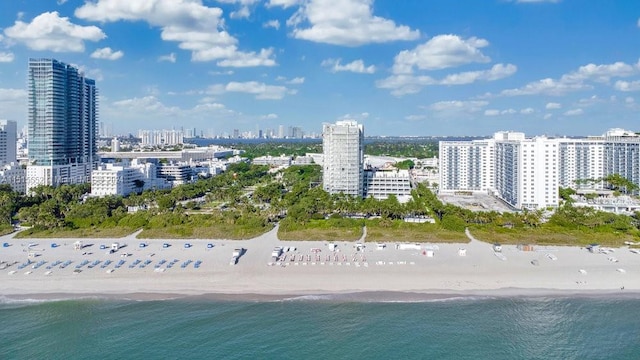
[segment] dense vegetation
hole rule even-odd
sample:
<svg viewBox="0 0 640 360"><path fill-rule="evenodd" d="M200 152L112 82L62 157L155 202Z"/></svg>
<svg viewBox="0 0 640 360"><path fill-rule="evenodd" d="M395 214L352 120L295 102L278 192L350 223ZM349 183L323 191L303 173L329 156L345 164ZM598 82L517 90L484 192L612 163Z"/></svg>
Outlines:
<svg viewBox="0 0 640 360"><path fill-rule="evenodd" d="M319 142L301 142L291 143L267 142L256 144L236 144L244 150L243 156L252 159L262 156L278 156L282 155L297 156L302 156L308 153L322 153L322 143L318 141Z"/></svg>
<svg viewBox="0 0 640 360"><path fill-rule="evenodd" d="M369 155L378 156L385 156L415 158L431 158L438 156L438 141L425 141L405 142L395 141L371 140L367 139L365 142L365 153ZM245 150L243 156L252 159L257 157L270 155L271 156L287 155L292 156L301 156L307 153L322 153L322 144L320 140L316 142L267 142L256 144L239 143L234 145Z"/></svg>
<svg viewBox="0 0 640 360"><path fill-rule="evenodd" d="M399 142L375 140L369 143L365 143L365 153L369 155L380 156L404 157L417 158L432 158L438 156L439 146L437 141L406 142Z"/></svg>

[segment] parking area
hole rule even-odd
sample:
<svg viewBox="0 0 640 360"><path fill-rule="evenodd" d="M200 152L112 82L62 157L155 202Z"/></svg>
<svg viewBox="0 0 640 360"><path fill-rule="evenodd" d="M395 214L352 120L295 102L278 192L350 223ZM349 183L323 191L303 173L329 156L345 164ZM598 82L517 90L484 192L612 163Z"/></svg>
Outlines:
<svg viewBox="0 0 640 360"><path fill-rule="evenodd" d="M478 193L470 194L442 194L442 193L437 196L442 202L455 205L473 211L488 211L509 212L515 211L502 201L490 195Z"/></svg>

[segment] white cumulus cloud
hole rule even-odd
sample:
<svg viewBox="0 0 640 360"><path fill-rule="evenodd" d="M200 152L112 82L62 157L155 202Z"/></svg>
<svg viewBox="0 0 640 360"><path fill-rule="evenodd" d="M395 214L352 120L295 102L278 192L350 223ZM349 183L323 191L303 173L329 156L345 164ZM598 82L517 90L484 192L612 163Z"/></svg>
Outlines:
<svg viewBox="0 0 640 360"><path fill-rule="evenodd" d="M297 85L302 84L304 83L305 79L304 77L297 77L290 80L286 81L287 84Z"/></svg>
<svg viewBox="0 0 640 360"><path fill-rule="evenodd" d="M120 51L115 51L115 52L109 47L104 47L106 48L101 48L96 50L91 54L91 58L101 59L112 60L116 60L121 58L124 56L124 52Z"/></svg>
<svg viewBox="0 0 640 360"><path fill-rule="evenodd" d="M277 20L271 20L264 23L263 22L263 27L268 28L273 28L277 30L280 28L280 24L279 20L275 19Z"/></svg>
<svg viewBox="0 0 640 360"><path fill-rule="evenodd" d="M5 63L12 62L15 58L14 54L11 52L0 52L0 63Z"/></svg>
<svg viewBox="0 0 640 360"><path fill-rule="evenodd" d="M419 37L420 32L403 25L396 25L394 21L373 15L373 0L308 0L304 2L300 2L300 6L295 14L287 21L288 25L293 27L292 36L299 39L344 46L357 46L372 43L382 43L400 40L414 40ZM269 4L273 5L290 6L298 3L291 1L277 1L271 0Z"/></svg>
<svg viewBox="0 0 640 360"><path fill-rule="evenodd" d="M98 41L107 37L102 30L95 26L83 26L71 23L68 17L61 17L57 11L43 13L37 16L28 23L19 20L15 21L14 25L9 27L4 30L4 34L9 38L17 42L23 43L32 50L42 51L65 52L83 52L85 49L84 41Z"/></svg>
<svg viewBox="0 0 640 360"><path fill-rule="evenodd" d="M300 4L303 0L269 0L267 4L265 5L268 7L272 7L279 6L285 8Z"/></svg>
<svg viewBox="0 0 640 360"><path fill-rule="evenodd" d="M550 102L546 104L545 109L550 110L555 109L559 109L563 106L559 103L555 102Z"/></svg>
<svg viewBox="0 0 640 360"><path fill-rule="evenodd" d="M594 88L590 82L603 83L609 83L612 78L620 78L632 76L640 73L640 68L639 64L630 65L623 62L616 62L611 64L588 64L580 67L576 70L563 75L558 79L547 78L529 83L524 86L519 88L503 90L500 95L507 96L534 95L546 95L559 96L570 92L587 90Z"/></svg>
<svg viewBox="0 0 640 360"><path fill-rule="evenodd" d="M442 101L434 103L429 106L429 109L437 112L454 111L474 112L478 112L488 105L488 101L482 101L474 100L468 101L455 100L451 101Z"/></svg>
<svg viewBox="0 0 640 360"><path fill-rule="evenodd" d="M573 109L569 110L564 113L565 116L578 116L583 114L585 112L580 108L576 108L578 109Z"/></svg>
<svg viewBox="0 0 640 360"><path fill-rule="evenodd" d="M372 74L376 72L376 67L373 65L366 66L363 60L359 59L346 64L341 64L341 59L325 59L321 64L321 66L330 67L332 72L343 72L345 71L357 73Z"/></svg>
<svg viewBox="0 0 640 360"><path fill-rule="evenodd" d="M210 86L207 92L210 94L215 95L231 92L254 94L256 99L265 100L278 100L289 94L292 95L298 92L297 91L284 86L272 85L268 85L264 83L254 81L242 82L232 81L226 84L217 84Z"/></svg>
<svg viewBox="0 0 640 360"><path fill-rule="evenodd" d="M142 1L120 0L98 0L94 2L87 2L82 6L76 9L75 14L78 18L95 21L106 22L129 21L145 21L151 25L161 28L161 38L166 41L177 42L181 49L191 51L193 61L217 61L217 65L224 66L244 67L251 66L276 66L272 49L263 49L258 52L245 52L238 49L238 40L226 31L221 8L205 6L200 0L146 0Z"/></svg>
<svg viewBox="0 0 640 360"><path fill-rule="evenodd" d="M165 55L159 56L158 59L159 62L167 61L168 62L175 63L177 59L176 54L172 52L172 53Z"/></svg>
<svg viewBox="0 0 640 360"><path fill-rule="evenodd" d="M495 64L492 68L485 70L458 73L449 75L442 79L438 80L426 75L402 74L395 74L376 82L378 88L390 89L392 94L396 96L400 96L417 93L425 86L440 85L465 85L473 83L477 81L495 81L513 75L517 70L517 66L510 64Z"/></svg>
<svg viewBox="0 0 640 360"><path fill-rule="evenodd" d="M627 92L632 91L640 91L640 80L632 81L624 81L620 80L615 82L614 88L619 91Z"/></svg>
<svg viewBox="0 0 640 360"><path fill-rule="evenodd" d="M486 63L491 60L479 50L489 45L488 40L472 37L468 39L464 39L456 35L448 35L439 35L429 39L426 43L422 44L411 50L404 50L397 54L394 60L393 71L396 74L408 74L413 72L414 68L422 70L433 70L449 68L471 63Z"/></svg>
<svg viewBox="0 0 640 360"><path fill-rule="evenodd" d="M496 64L491 69L487 70L465 72L449 75L440 81L439 84L444 85L461 85L473 83L479 80L493 81L513 75L517 71L517 67L512 64Z"/></svg>

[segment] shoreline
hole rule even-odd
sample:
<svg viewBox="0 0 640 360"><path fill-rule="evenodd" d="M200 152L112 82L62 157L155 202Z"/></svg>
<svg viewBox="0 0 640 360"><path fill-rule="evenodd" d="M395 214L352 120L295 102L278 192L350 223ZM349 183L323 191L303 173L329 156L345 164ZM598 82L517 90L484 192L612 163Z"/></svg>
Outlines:
<svg viewBox="0 0 640 360"><path fill-rule="evenodd" d="M428 292L376 291L322 293L313 292L293 294L225 293L182 294L168 293L45 293L15 294L0 296L0 303L39 303L83 300L152 302L157 301L202 301L225 302L273 302L306 301L375 303L408 303L431 302L488 300L511 299L562 299L566 298L575 299L640 299L640 291L610 291L588 290L576 292L553 289L536 289L509 288L492 290L452 292L448 290Z"/></svg>
<svg viewBox="0 0 640 360"><path fill-rule="evenodd" d="M151 242L133 237L114 239L84 239L81 249L75 249L75 239L15 239L10 236L0 237L0 244L9 243L8 247L0 247L0 299L26 299L43 300L86 297L141 300L189 299L197 298L236 301L282 301L286 299L315 299L385 302L438 301L443 299L483 297L491 298L611 296L640 297L640 253L632 252L627 248L607 249L601 253L592 253L583 248L558 246L537 246L526 251L513 245L503 245L500 253L495 252L491 244L478 241L469 234L470 242L462 244L387 244L382 248L373 243L365 243L365 249L356 249L355 242L289 241L284 242L277 239L277 228L252 240L160 240ZM285 251L277 261L271 255L275 247L285 247ZM245 249L235 264L230 264L233 252L240 248ZM112 242L118 242L121 246L116 252L109 251Z"/></svg>

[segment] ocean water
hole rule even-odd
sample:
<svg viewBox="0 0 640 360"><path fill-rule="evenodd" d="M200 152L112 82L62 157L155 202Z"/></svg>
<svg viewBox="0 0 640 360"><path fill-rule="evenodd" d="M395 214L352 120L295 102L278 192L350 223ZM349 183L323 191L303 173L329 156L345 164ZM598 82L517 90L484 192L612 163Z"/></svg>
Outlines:
<svg viewBox="0 0 640 360"><path fill-rule="evenodd" d="M307 296L270 301L236 301L199 298L145 301L100 299L96 298L54 301L15 301L6 299L0 300L0 359L340 359L640 359L640 298L581 297L573 298L491 298L476 297L400 302L359 301L329 296Z"/></svg>

